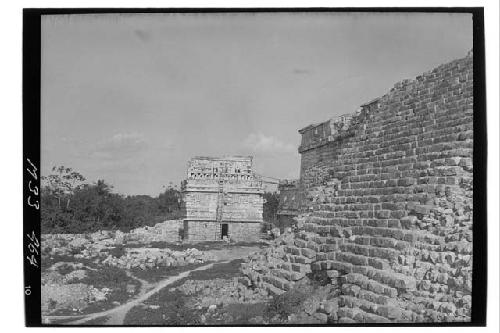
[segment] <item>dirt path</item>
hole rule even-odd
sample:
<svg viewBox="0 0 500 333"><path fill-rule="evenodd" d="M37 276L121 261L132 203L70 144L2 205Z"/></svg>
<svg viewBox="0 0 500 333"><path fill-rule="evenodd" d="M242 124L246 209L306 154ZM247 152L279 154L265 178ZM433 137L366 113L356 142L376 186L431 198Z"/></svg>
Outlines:
<svg viewBox="0 0 500 333"><path fill-rule="evenodd" d="M44 316L50 320L60 320L78 318L79 319L64 323L64 325L82 325L92 320L104 317L108 318L103 325L123 325L125 317L130 310L134 307L145 301L164 288L181 279L185 278L195 271L206 270L212 268L214 264L226 263L232 260L244 258L251 253L257 251L259 247L235 247L226 249L208 251L218 259L215 262L184 272L172 277L167 278L155 284L151 284L134 276L130 276L141 282L141 289L138 295L126 303L105 311L81 316Z"/></svg>
<svg viewBox="0 0 500 333"><path fill-rule="evenodd" d="M66 323L68 325L79 325L92 320L103 317L109 317L105 324L106 325L122 325L126 315L134 306L136 306L150 298L150 297L169 285L188 276L191 272L196 271L209 269L214 265L212 263L179 274L161 281L152 289L133 299L126 303L112 309L101 312L88 315L80 319Z"/></svg>

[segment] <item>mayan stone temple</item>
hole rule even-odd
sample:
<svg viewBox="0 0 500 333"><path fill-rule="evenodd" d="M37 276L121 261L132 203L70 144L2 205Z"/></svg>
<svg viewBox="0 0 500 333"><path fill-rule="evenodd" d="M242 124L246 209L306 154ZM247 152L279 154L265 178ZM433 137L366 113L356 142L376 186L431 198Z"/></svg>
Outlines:
<svg viewBox="0 0 500 333"><path fill-rule="evenodd" d="M309 313L335 323L439 322L470 321L472 300L473 124L473 62L471 52L465 57L440 66L415 78L397 83L388 93L363 105L354 113L307 126L299 130L302 140L298 150L301 155L300 181L281 185L279 219L297 219L297 231L287 235L265 253L252 258L243 268L253 284L275 294L282 294L312 276L326 277L323 307Z"/></svg>
<svg viewBox="0 0 500 333"><path fill-rule="evenodd" d="M229 239L236 241L250 241L259 239L260 228L263 221L263 192L262 183L255 175L252 168L252 157L245 157L236 156L223 158L203 157L195 157L188 162L187 177L182 184L182 207L184 215L184 241L211 241Z"/></svg>

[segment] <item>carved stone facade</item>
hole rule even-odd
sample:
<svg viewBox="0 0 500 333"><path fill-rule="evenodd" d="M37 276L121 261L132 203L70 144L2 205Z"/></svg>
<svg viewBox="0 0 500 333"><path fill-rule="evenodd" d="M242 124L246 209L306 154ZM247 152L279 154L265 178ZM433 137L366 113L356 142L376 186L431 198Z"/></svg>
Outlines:
<svg viewBox="0 0 500 333"><path fill-rule="evenodd" d="M252 241L258 239L263 218L263 192L262 183L255 175L252 168L252 157L242 157L237 156L224 158L202 157L196 157L188 161L187 178L182 185L182 207L184 215L184 241L212 241L221 240L227 237L236 241Z"/></svg>

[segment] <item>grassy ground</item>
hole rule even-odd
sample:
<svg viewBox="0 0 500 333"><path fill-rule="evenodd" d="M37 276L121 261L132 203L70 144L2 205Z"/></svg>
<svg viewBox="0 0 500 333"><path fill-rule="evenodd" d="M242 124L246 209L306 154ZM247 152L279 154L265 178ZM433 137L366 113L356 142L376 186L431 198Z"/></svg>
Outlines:
<svg viewBox="0 0 500 333"><path fill-rule="evenodd" d="M192 272L190 276L166 288L145 302L144 306L133 308L128 314L125 320L125 324L134 325L179 325L183 326L196 325L250 325L267 323L276 324L286 323L290 315L296 315L303 311L304 302L313 295L315 282L304 285L299 285L283 294L270 300L263 300L257 303L236 303L223 305L219 304L216 309L210 310L206 308L196 308L194 300L201 294L185 295L174 288L181 285L187 280L198 280L229 279L242 276L239 268L242 260L234 260L228 263L220 263L207 270Z"/></svg>
<svg viewBox="0 0 500 333"><path fill-rule="evenodd" d="M130 270L133 275L138 278L146 281L150 283L154 283L169 277L177 275L181 273L201 266L206 265L206 263L198 263L196 264L189 264L184 266L164 267L155 268L146 270L142 270L139 268L133 268Z"/></svg>
<svg viewBox="0 0 500 333"><path fill-rule="evenodd" d="M143 306L137 306L131 309L126 316L124 321L124 325L194 325L200 324L200 320L201 312L186 305L187 297L179 291L169 291L172 289L184 283L187 279L182 279L161 291L146 301ZM150 305L159 306L158 309L149 308Z"/></svg>
<svg viewBox="0 0 500 333"><path fill-rule="evenodd" d="M99 268L99 270L87 270L88 276L78 282L91 285L98 289L109 288L111 291L106 300L91 303L78 314L88 314L107 310L117 306L117 302L121 304L125 302L140 291L141 284L139 281L127 275L123 269L112 267L104 266ZM50 314L53 315L73 315L76 313L70 309L61 309ZM135 292L130 294L127 290L130 285L134 286Z"/></svg>
<svg viewBox="0 0 500 333"><path fill-rule="evenodd" d="M96 268L99 266L95 263L94 263L93 259L75 258L74 256L68 255L56 255L51 257L47 256L48 257L42 257L41 264L41 271L44 272L49 268L56 263L61 262L83 263L84 265L92 268Z"/></svg>
<svg viewBox="0 0 500 333"><path fill-rule="evenodd" d="M153 297L143 306L134 307L126 316L124 325L162 325L169 326L210 325L237 325L252 324L252 319L259 317L266 317L267 303L263 302L250 304L244 303L229 304L223 307L219 307L215 310L208 312L206 308L200 309L192 307L191 298L197 295L187 296L177 290L173 291L166 291L157 297ZM157 309L148 308L149 305L161 306ZM177 286L181 285L184 282L180 282Z"/></svg>
<svg viewBox="0 0 500 333"><path fill-rule="evenodd" d="M191 273L189 279L194 280L210 280L218 278L223 279L230 279L234 277L242 276L240 269L241 263L245 261L242 259L237 259L227 263L215 263L212 268L206 270L196 271Z"/></svg>
<svg viewBox="0 0 500 333"><path fill-rule="evenodd" d="M239 259L226 263L221 263L215 264L212 268L205 270L192 272L188 277L178 281L158 293L146 301L144 306L139 306L135 307L126 315L124 325L218 325L244 323L248 323L248 320L256 316L262 316L262 311L265 307L264 304L232 304L214 311L207 315L207 309L198 309L193 307L191 299L198 295L193 295L187 296L175 289L187 280L209 280L218 278L225 279L242 276L242 274L239 269L243 260ZM152 309L147 306L160 306L156 309ZM202 315L205 316L205 322L202 321Z"/></svg>
<svg viewBox="0 0 500 333"><path fill-rule="evenodd" d="M59 325L64 326L75 319L71 318L67 318L69 319L58 319L57 321L53 321L49 323L51 324L54 325Z"/></svg>
<svg viewBox="0 0 500 333"><path fill-rule="evenodd" d="M81 282L86 283L100 289L106 287L112 290L106 301L91 303L87 309L86 307L86 313L92 313L109 309L115 307L117 302L121 304L125 302L140 291L141 284L139 281L128 276L123 269L121 269L114 267L104 267L98 271L92 271L86 279ZM135 290L133 293L127 291L129 285L133 285Z"/></svg>
<svg viewBox="0 0 500 333"><path fill-rule="evenodd" d="M308 297L310 293L310 290L298 288L293 288L285 293L275 297L269 303L267 307L265 316L268 320L276 316L277 316L282 320L286 320L290 314L296 313L298 309L304 302Z"/></svg>
<svg viewBox="0 0 500 333"><path fill-rule="evenodd" d="M144 306L139 306L132 309L127 316L124 324L137 325L189 325L214 324L219 325L233 322L244 323L254 316L259 316L263 305L259 306L247 304L242 304L218 309L207 314L207 309L196 309L192 306L191 297L171 289L184 283L187 279L202 280L209 280L217 278L228 279L242 275L239 269L243 260L239 259L224 263L215 263L211 269L192 272L190 276L171 285L149 299ZM106 301L92 303L78 314L86 314L103 311L124 303L140 291L141 283L135 277L153 284L159 281L206 264L192 264L176 267L163 267L155 269L143 270L138 268L130 270L133 276L128 275L124 269L102 265L92 259L76 258L72 255L60 255L52 256L44 255L42 262L42 271L59 262L82 263L87 269L88 276L79 282L91 285L98 289L107 288L112 290ZM183 251L190 248L195 248L201 251L215 250L220 261L238 257L238 251L248 251L247 247L261 247L265 244L260 242L235 244L223 242L213 242L177 244L162 242L155 242L150 244L125 244L114 247L108 251L112 256L119 257L125 254L125 248L144 247L167 248L177 251ZM57 315L76 315L70 308L50 314ZM65 274L74 269L68 265L60 267L60 273ZM105 323L105 319L101 318L89 324L100 325ZM129 293L130 285L135 286L135 293ZM223 256L219 257L221 252Z"/></svg>
<svg viewBox="0 0 500 333"><path fill-rule="evenodd" d="M109 318L106 316L102 317L100 317L89 321L85 323L86 327L88 325L92 326L93 325L99 326L101 325L105 325L107 321Z"/></svg>
<svg viewBox="0 0 500 333"><path fill-rule="evenodd" d="M228 305L221 309L215 312L214 315L207 316L206 325L245 325L252 324L252 319L259 317L263 317L266 315L267 303L261 302L263 303L244 304L240 303Z"/></svg>

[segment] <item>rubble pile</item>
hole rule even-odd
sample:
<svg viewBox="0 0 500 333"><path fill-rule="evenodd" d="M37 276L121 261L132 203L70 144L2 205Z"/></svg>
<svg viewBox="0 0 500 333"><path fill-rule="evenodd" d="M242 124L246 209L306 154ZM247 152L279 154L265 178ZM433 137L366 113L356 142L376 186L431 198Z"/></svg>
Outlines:
<svg viewBox="0 0 500 333"><path fill-rule="evenodd" d="M194 307L199 308L209 308L214 306L225 306L229 304L240 303L258 303L268 299L268 293L262 290L254 290L247 287L248 281L242 281L242 278L236 277L232 279L222 279L218 278L211 280L188 280L176 289L186 295L191 295L195 296L195 302Z"/></svg>
<svg viewBox="0 0 500 333"><path fill-rule="evenodd" d="M127 277L123 270L137 268L145 270L164 267L174 267L192 264L199 264L214 260L213 256L194 248L190 248L182 251L176 251L165 248L151 248L151 243L157 241L166 241L173 234L172 230L177 228L170 220L150 228L137 228L126 234L120 231L101 231L89 234L42 234L41 240L42 254L42 273L41 277L42 293L42 311L46 314L54 314L60 310L76 312L81 312L95 302L110 303L121 292L132 290L131 293L136 293L136 288L133 277ZM101 271L104 277L111 276L110 280L100 281L96 285L92 276L100 276Z"/></svg>
<svg viewBox="0 0 500 333"><path fill-rule="evenodd" d="M157 224L151 227L149 226L142 227L131 230L127 235L126 233L126 239L130 241L136 241L142 243L161 242L159 241L172 242L177 242L181 241L181 231L183 227L183 220L168 220Z"/></svg>
<svg viewBox="0 0 500 333"><path fill-rule="evenodd" d="M336 323L338 320L337 314L338 308L338 296L335 290L335 286L329 284L322 286L312 285L310 280L304 279L295 285L294 288L290 292L292 293L297 292L306 296L300 303L295 305L293 311L284 321L288 324L328 324Z"/></svg>
<svg viewBox="0 0 500 333"><path fill-rule="evenodd" d="M85 235L77 234L54 234L46 235L42 234L42 240L41 244L42 248L42 265L48 257L61 256L71 257L75 259L87 259L101 261L108 255L108 252L113 250L118 246L114 238L108 235L109 238L102 238L102 235L96 234Z"/></svg>
<svg viewBox="0 0 500 333"><path fill-rule="evenodd" d="M271 243L269 247L262 251L251 255L247 259L241 266L242 271L248 278L252 287L262 289L274 295L279 295L292 288L295 282L304 278L306 274L311 272L310 264L312 261L310 252L307 248L301 249L296 245L300 238L296 239L296 237L301 237L300 232L297 236L292 232L287 232L282 235Z"/></svg>
<svg viewBox="0 0 500 333"><path fill-rule="evenodd" d="M42 234L42 255L51 257L56 256L73 256L78 259L96 259L101 260L109 257L109 252L116 248L120 248L127 244L142 245L146 246L154 242L174 242L179 240L179 229L181 221L175 220L159 223L152 227L144 227L131 230L128 234L118 230L114 231L100 231L89 234ZM191 249L191 254L196 254ZM179 257L178 252L174 257ZM167 252L166 256L171 256ZM193 256L189 256L188 261ZM113 262L113 259L107 260ZM199 256L199 253L194 256ZM134 257L136 255L130 254Z"/></svg>
<svg viewBox="0 0 500 333"><path fill-rule="evenodd" d="M41 306L44 313L51 311L64 310L80 311L86 308L89 304L106 300L111 292L110 288L97 288L86 283L82 283L88 276L88 272L91 268L81 263L65 262L58 262L41 273Z"/></svg>
<svg viewBox="0 0 500 333"><path fill-rule="evenodd" d="M79 283L72 284L47 284L41 286L41 307L43 312L53 311L65 309L70 309L74 311L80 311L86 308L92 303L106 300L111 290L108 288L99 289L87 284Z"/></svg>
<svg viewBox="0 0 500 333"><path fill-rule="evenodd" d="M119 230L111 231L103 230L88 234L42 234L42 247L44 250L44 254L52 256L57 255L72 255L79 252L84 257L92 257L99 256L99 253L111 247L120 246L129 243L149 244L155 242L178 242L180 239L181 220L169 220L157 224L151 227L144 227L133 229L129 232L125 233Z"/></svg>
<svg viewBox="0 0 500 333"><path fill-rule="evenodd" d="M125 269L138 268L144 270L162 267L169 267L182 266L190 264L204 263L215 259L212 255L193 248L188 249L184 251L174 251L169 249L151 248L128 248L124 250L127 253L118 258L113 256L110 253L102 263L106 265L117 267Z"/></svg>

